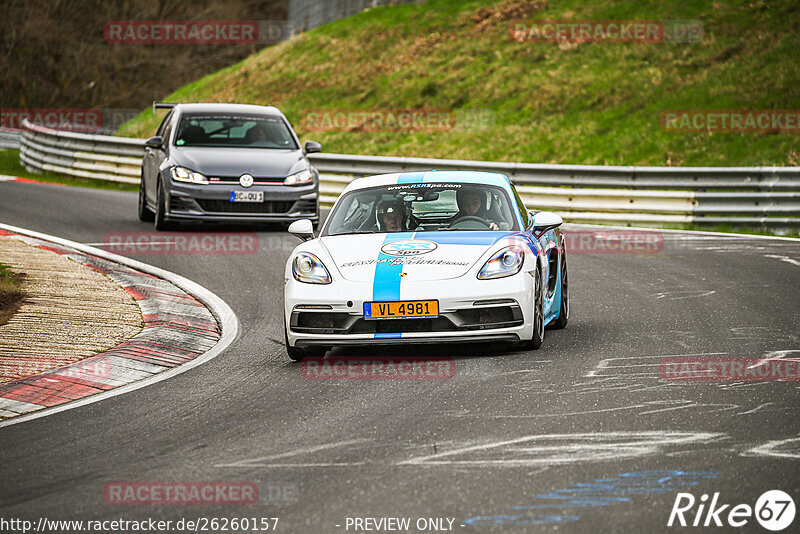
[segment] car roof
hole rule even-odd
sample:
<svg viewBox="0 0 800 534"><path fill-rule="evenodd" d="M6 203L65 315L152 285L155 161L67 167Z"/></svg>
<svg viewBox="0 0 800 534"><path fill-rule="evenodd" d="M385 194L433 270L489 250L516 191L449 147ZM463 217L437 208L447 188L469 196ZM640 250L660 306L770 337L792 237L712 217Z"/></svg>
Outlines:
<svg viewBox="0 0 800 534"><path fill-rule="evenodd" d="M243 104L221 103L180 103L175 105L175 110L181 113L231 113L269 115L283 117L283 114L276 108L272 106L266 106Z"/></svg>
<svg viewBox="0 0 800 534"><path fill-rule="evenodd" d="M352 181L345 189L343 193L355 190L386 185L397 185L419 183L458 183L491 185L500 187L510 192L510 181L505 174L476 171L439 171L431 170L432 171L396 173L378 175L360 178Z"/></svg>

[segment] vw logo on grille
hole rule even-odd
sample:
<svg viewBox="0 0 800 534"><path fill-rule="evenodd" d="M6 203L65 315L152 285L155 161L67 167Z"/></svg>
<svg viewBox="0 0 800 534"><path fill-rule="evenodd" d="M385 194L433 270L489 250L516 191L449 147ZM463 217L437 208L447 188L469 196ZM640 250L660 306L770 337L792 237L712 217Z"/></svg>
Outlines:
<svg viewBox="0 0 800 534"><path fill-rule="evenodd" d="M239 182L241 186L247 188L252 186L254 182L254 177L248 174L244 174L240 177Z"/></svg>
<svg viewBox="0 0 800 534"><path fill-rule="evenodd" d="M411 256L423 254L431 252L436 249L438 245L434 242L422 240L403 240L389 243L383 246L380 250L385 254L393 256Z"/></svg>

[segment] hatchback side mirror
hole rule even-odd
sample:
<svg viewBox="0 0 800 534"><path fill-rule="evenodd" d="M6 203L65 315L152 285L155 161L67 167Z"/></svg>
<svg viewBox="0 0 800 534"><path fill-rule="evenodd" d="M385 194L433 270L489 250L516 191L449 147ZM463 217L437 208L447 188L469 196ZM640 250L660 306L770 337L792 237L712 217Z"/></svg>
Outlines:
<svg viewBox="0 0 800 534"><path fill-rule="evenodd" d="M149 138L145 141L145 147L153 149L163 149L163 138L160 136L154 136Z"/></svg>
<svg viewBox="0 0 800 534"><path fill-rule="evenodd" d="M322 151L322 146L320 143L313 141L307 141L304 146L304 152L307 154L313 153L317 153Z"/></svg>

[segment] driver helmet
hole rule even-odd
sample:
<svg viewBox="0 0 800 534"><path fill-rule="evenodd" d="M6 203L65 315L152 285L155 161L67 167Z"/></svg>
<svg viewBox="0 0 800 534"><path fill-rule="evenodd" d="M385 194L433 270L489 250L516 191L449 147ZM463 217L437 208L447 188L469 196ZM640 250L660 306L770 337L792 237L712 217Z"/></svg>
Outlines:
<svg viewBox="0 0 800 534"><path fill-rule="evenodd" d="M399 213L400 215L401 227L404 227L405 223L404 218L404 207L402 202L391 200L384 200L377 206L376 214L379 230L385 230L384 217L387 213Z"/></svg>

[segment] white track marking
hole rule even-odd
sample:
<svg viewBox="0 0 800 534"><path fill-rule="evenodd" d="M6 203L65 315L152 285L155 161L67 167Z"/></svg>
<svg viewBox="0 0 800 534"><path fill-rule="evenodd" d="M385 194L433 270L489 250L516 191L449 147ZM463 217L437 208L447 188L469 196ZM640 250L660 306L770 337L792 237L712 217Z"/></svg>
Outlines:
<svg viewBox="0 0 800 534"><path fill-rule="evenodd" d="M747 369L752 369L758 367L771 360L782 359L789 354L794 353L800 353L800 349L790 349L784 350L772 351L768 353L761 359L755 363L747 367Z"/></svg>
<svg viewBox="0 0 800 534"><path fill-rule="evenodd" d="M669 291L656 293L652 295L657 299L661 299L666 298L671 301L676 300L681 300L691 298L699 298L711 295L717 292L714 290L680 290L678 291Z"/></svg>
<svg viewBox="0 0 800 534"><path fill-rule="evenodd" d="M5 175L0 175L0 182L13 181L17 180L17 177L13 176Z"/></svg>
<svg viewBox="0 0 800 534"><path fill-rule="evenodd" d="M0 228L12 232L51 242L130 267L168 281L194 296L209 308L219 324L222 334L216 345L200 356L186 363L133 383L67 403L11 418L0 422L0 427L13 425L101 401L111 397L128 393L183 373L207 362L221 354L235 339L239 330L238 319L229 306L219 297L199 284L179 275L151 265L106 251L61 238L1 223Z"/></svg>
<svg viewBox="0 0 800 534"><path fill-rule="evenodd" d="M760 405L753 409L744 412L740 412L735 415L742 415L751 414L760 410L760 409L770 405L771 405L775 404L773 402L769 402Z"/></svg>
<svg viewBox="0 0 800 534"><path fill-rule="evenodd" d="M800 459L800 437L781 440L774 440L748 450L741 454L744 456L762 456L797 459ZM775 450L788 444L790 447L788 451Z"/></svg>
<svg viewBox="0 0 800 534"><path fill-rule="evenodd" d="M656 431L622 432L532 435L510 440L496 441L413 458L399 462L398 465L435 466L524 467L610 460L642 456L661 452L665 447L692 444L710 443L727 436L719 433ZM467 456L467 459L454 459L453 456ZM487 453L497 457L486 458ZM471 455L484 457L471 459Z"/></svg>
<svg viewBox="0 0 800 534"><path fill-rule="evenodd" d="M800 261L785 256L770 254L768 254L764 256L766 257L773 258L796 266L800 266Z"/></svg>
<svg viewBox="0 0 800 534"><path fill-rule="evenodd" d="M639 360L653 358L657 358L661 359L668 358L684 358L698 356L720 356L728 353L723 352L716 352L712 353L701 353L683 354L661 355L655 355L607 358L599 361L595 368L587 373L583 378L589 378L601 376L616 376L614 375L598 375L597 373L601 371L616 369L622 369L642 367L659 367L661 363L643 364L610 365L611 362L623 360ZM631 375L627 374L624 376L652 376L646 373L644 374Z"/></svg>

